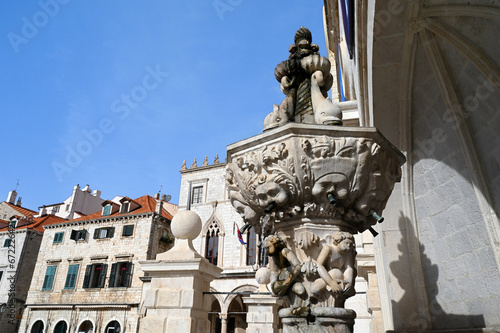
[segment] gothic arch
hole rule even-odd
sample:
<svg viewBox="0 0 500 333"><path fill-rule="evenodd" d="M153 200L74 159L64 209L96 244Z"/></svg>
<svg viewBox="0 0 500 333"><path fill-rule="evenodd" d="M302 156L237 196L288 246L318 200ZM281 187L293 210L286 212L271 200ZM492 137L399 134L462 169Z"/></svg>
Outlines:
<svg viewBox="0 0 500 333"><path fill-rule="evenodd" d="M211 231L216 231L219 238L218 241L218 254L217 266L222 267L223 265L223 255L224 247L225 229L224 225L217 215L216 208L218 203L216 200L213 204L213 210L212 214L202 228L201 235L202 235L201 240L201 251L202 256L206 257L207 253L206 252L206 238L207 234Z"/></svg>

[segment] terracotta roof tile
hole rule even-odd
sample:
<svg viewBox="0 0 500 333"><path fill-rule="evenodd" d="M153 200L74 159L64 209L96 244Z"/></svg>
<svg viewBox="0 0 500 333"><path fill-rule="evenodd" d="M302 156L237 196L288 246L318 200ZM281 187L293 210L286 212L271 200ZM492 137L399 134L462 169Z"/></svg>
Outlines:
<svg viewBox="0 0 500 333"><path fill-rule="evenodd" d="M39 214L37 213L39 212L35 211L22 207L4 201L5 203L6 204L23 215L24 216L31 216Z"/></svg>
<svg viewBox="0 0 500 333"><path fill-rule="evenodd" d="M119 211L104 217L106 218L111 217L115 217L131 215L139 214L143 213L154 212L156 208L156 200L152 197L148 195L143 196L133 200L135 202L141 206L127 213L121 214ZM98 219L103 218L101 209L100 211L81 217L71 220L72 221L84 221ZM174 217L164 208L162 212L162 216L170 220Z"/></svg>
<svg viewBox="0 0 500 333"><path fill-rule="evenodd" d="M44 231L43 226L52 224L61 223L67 221L62 218L52 215L48 215L38 218L33 218L33 222L28 224L24 224L16 228L15 230L29 229L33 229L39 231L43 233ZM4 226L6 227L0 227L0 232L8 230L8 226Z"/></svg>

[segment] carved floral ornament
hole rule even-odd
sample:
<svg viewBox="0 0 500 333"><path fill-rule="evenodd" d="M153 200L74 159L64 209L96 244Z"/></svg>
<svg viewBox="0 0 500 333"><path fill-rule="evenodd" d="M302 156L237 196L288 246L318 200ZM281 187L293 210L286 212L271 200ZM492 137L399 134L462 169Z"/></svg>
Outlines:
<svg viewBox="0 0 500 333"><path fill-rule="evenodd" d="M400 164L386 153L373 139L349 137L337 138L322 136L306 138L295 137L278 143L266 145L256 150L233 156L233 162L227 164L227 179L231 202L244 220L260 230L263 217L269 214L271 223L265 234L271 233L273 223L280 223L304 217L311 218L327 218L330 224L337 224L344 229L354 233L363 231L378 222L372 213L383 210L395 183L401 177Z"/></svg>

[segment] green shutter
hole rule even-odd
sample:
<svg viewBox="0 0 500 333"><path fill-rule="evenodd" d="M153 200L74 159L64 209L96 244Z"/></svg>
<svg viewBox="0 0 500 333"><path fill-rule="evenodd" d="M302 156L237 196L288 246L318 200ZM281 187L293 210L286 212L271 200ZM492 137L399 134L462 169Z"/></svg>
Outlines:
<svg viewBox="0 0 500 333"><path fill-rule="evenodd" d="M86 268L84 280L83 284L83 288L89 288L90 277L91 277L93 265L88 265Z"/></svg>
<svg viewBox="0 0 500 333"><path fill-rule="evenodd" d="M132 281L133 265L134 266L132 262L128 262L127 264L126 275L126 279L125 286L130 288Z"/></svg>
<svg viewBox="0 0 500 333"><path fill-rule="evenodd" d="M115 280L117 268L117 263L113 263L111 269L109 283L108 282L108 287L115 287Z"/></svg>
<svg viewBox="0 0 500 333"><path fill-rule="evenodd" d="M53 243L61 243L63 239L64 233L65 232L57 232L54 237L54 239Z"/></svg>
<svg viewBox="0 0 500 333"><path fill-rule="evenodd" d="M78 273L79 265L77 264L75 265L70 265L68 269L68 273L66 278L65 287L63 288L68 289L73 289L75 286L76 278Z"/></svg>
<svg viewBox="0 0 500 333"><path fill-rule="evenodd" d="M131 236L133 234L134 226L135 225L125 225L123 228L122 236Z"/></svg>
<svg viewBox="0 0 500 333"><path fill-rule="evenodd" d="M48 290L52 289L56 268L56 266L48 266L46 272L42 288L42 290Z"/></svg>

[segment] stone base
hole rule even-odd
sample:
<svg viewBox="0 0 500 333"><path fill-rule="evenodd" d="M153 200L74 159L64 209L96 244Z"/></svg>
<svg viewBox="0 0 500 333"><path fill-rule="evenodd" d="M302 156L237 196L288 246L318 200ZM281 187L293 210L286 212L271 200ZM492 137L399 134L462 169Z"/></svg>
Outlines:
<svg viewBox="0 0 500 333"><path fill-rule="evenodd" d="M279 310L279 315L283 324L283 333L303 333L307 332L312 333L352 333L356 314L352 309L321 307L319 308L287 308Z"/></svg>

